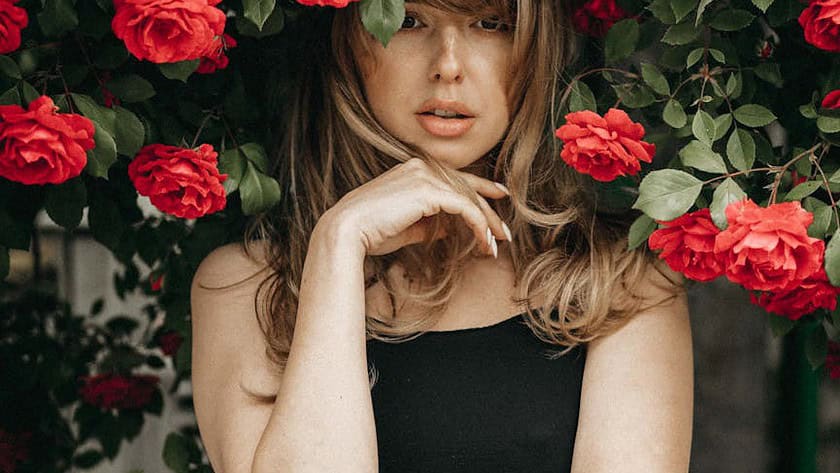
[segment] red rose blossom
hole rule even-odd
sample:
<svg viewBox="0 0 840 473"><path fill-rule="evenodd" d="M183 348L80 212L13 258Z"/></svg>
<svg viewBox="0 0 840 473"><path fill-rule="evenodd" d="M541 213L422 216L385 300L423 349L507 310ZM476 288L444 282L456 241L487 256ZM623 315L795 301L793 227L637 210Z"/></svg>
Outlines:
<svg viewBox="0 0 840 473"><path fill-rule="evenodd" d="M555 136L565 142L560 157L580 173L589 174L597 181L611 181L620 175L635 175L641 170L640 161L651 163L655 150L655 145L641 140L645 133L644 127L640 124L632 122L626 112L611 107L603 117L589 110L582 110L565 115L566 123L556 130Z"/></svg>
<svg viewBox="0 0 840 473"><path fill-rule="evenodd" d="M584 4L574 11L572 18L573 24L576 30L589 36L600 38L605 36L608 31L616 22L630 16L613 0L588 0Z"/></svg>
<svg viewBox="0 0 840 473"><path fill-rule="evenodd" d="M825 364L831 378L834 379L840 379L840 342L828 341L828 350Z"/></svg>
<svg viewBox="0 0 840 473"><path fill-rule="evenodd" d="M142 148L128 166L128 176L140 194L149 197L152 204L163 212L182 218L196 218L222 210L226 204L226 195L222 183L227 179L227 175L219 174L217 166L217 153L210 144L202 144L194 149L190 149L161 144L151 144Z"/></svg>
<svg viewBox="0 0 840 473"><path fill-rule="evenodd" d="M840 295L840 288L831 285L823 268L791 290L785 291L760 293L759 297L751 293L750 298L751 302L762 307L769 312L784 316L792 320L796 320L821 308L831 310L836 308L838 295Z"/></svg>
<svg viewBox="0 0 840 473"><path fill-rule="evenodd" d="M798 18L798 22L804 30L804 37L807 42L820 49L832 52L840 52L840 0L812 0L808 7L803 10Z"/></svg>
<svg viewBox="0 0 840 473"><path fill-rule="evenodd" d="M0 54L6 54L15 51L20 47L21 41L21 30L25 28L28 24L28 16L26 10L20 7L14 5L19 0L0 0Z"/></svg>
<svg viewBox="0 0 840 473"><path fill-rule="evenodd" d="M714 251L724 267L727 278L749 290L774 291L789 290L798 285L821 268L823 264L825 243L821 240L807 235L807 230L813 219L813 214L803 209L798 201L779 203L764 208L747 199L730 203L725 210L729 226L716 237Z"/></svg>
<svg viewBox="0 0 840 473"><path fill-rule="evenodd" d="M332 7L341 8L346 7L350 3L354 2L359 0L297 0L299 4L310 6L328 6Z"/></svg>
<svg viewBox="0 0 840 473"><path fill-rule="evenodd" d="M840 108L840 89L836 89L826 94L821 103L821 108L831 109L835 109Z"/></svg>
<svg viewBox="0 0 840 473"><path fill-rule="evenodd" d="M162 274L155 277L151 274L149 278L150 288L152 291L157 292L161 290L164 276Z"/></svg>
<svg viewBox="0 0 840 473"><path fill-rule="evenodd" d="M715 237L721 232L711 219L710 211L707 207L697 211L685 214L668 222L656 221L667 227L653 231L648 240L650 248L655 250L662 249L659 258L665 260L671 269L682 273L688 278L699 281L711 281L723 274L723 267L714 255Z"/></svg>
<svg viewBox="0 0 840 473"><path fill-rule="evenodd" d="M5 473L12 473L16 471L16 465L29 459L29 444L32 436L32 432L27 432L12 433L0 428L0 472Z"/></svg>
<svg viewBox="0 0 840 473"><path fill-rule="evenodd" d="M139 59L159 63L169 63L197 59L208 53L215 44L215 39L223 34L226 18L225 13L215 7L221 0L114 0L115 14L111 23L111 27L116 37L124 41L126 47L130 53Z"/></svg>
<svg viewBox="0 0 840 473"><path fill-rule="evenodd" d="M176 331L169 331L159 336L159 345L163 353L168 356L172 356L177 353L183 341L183 337Z"/></svg>
<svg viewBox="0 0 840 473"><path fill-rule="evenodd" d="M94 148L95 144L93 137L95 129L92 121L78 114L66 113L57 113L58 109L49 96L44 95L30 102L26 110L18 105L0 105L0 177L28 185L39 184L58 184L79 175L87 163L86 151Z"/></svg>
<svg viewBox="0 0 840 473"><path fill-rule="evenodd" d="M82 377L84 384L79 391L83 401L89 404L106 409L135 409L144 407L150 403L159 383L159 377L151 375L132 375L126 376L110 373Z"/></svg>
<svg viewBox="0 0 840 473"><path fill-rule="evenodd" d="M237 46L236 39L225 33L222 37L218 39L214 46L211 50L209 54L201 58L199 65L196 70L197 73L206 74L213 73L218 69L222 69L226 68L229 62L229 58L224 54L227 50Z"/></svg>

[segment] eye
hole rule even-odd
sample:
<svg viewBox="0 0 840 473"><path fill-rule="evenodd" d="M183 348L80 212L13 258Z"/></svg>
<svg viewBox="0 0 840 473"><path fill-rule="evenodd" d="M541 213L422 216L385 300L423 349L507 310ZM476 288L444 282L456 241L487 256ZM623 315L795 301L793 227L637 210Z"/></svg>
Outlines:
<svg viewBox="0 0 840 473"><path fill-rule="evenodd" d="M500 18L496 16L480 19L477 23L482 27L489 31L493 31L506 32L510 30L511 26L507 24L502 22Z"/></svg>
<svg viewBox="0 0 840 473"><path fill-rule="evenodd" d="M419 20L410 13L406 13L401 26L402 29L414 29L417 25L421 24Z"/></svg>

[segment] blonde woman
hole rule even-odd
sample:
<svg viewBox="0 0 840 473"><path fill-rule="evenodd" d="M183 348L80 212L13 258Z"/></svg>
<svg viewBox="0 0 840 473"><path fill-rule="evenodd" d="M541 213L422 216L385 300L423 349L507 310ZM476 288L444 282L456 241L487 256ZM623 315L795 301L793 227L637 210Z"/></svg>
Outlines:
<svg viewBox="0 0 840 473"><path fill-rule="evenodd" d="M562 164L554 131L559 74L574 56L567 12L562 2L535 0L426 0L407 3L403 25L385 48L363 29L356 2L332 13L329 35L306 51L307 60L276 151L276 175L286 193L278 209L257 222L243 245L229 245L212 252L199 267L192 288L194 401L201 436L213 467L220 473L269 472L481 472L670 473L688 470L692 428L693 370L691 335L682 280L644 251L626 252L627 219L598 212L590 181Z"/></svg>

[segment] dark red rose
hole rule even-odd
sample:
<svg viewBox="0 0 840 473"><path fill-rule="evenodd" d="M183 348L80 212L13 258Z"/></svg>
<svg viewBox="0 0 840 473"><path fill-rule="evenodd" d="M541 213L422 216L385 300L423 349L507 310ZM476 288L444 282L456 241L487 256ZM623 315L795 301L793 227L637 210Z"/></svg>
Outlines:
<svg viewBox="0 0 840 473"><path fill-rule="evenodd" d="M807 42L820 49L832 52L840 52L840 0L813 0L805 10L803 10L798 18L798 22L804 30L804 37Z"/></svg>
<svg viewBox="0 0 840 473"><path fill-rule="evenodd" d="M774 45L770 41L766 40L761 40L756 48L756 55L761 58L766 59L770 58L773 54L774 50Z"/></svg>
<svg viewBox="0 0 840 473"><path fill-rule="evenodd" d="M155 277L154 275L150 275L149 279L150 287L151 291L157 292L161 290L163 282L163 275L159 275Z"/></svg>
<svg viewBox="0 0 840 473"><path fill-rule="evenodd" d="M835 109L840 108L840 89L835 89L828 93L823 99L821 103L821 107L827 109Z"/></svg>
<svg viewBox="0 0 840 473"><path fill-rule="evenodd" d="M152 204L165 213L186 219L196 218L222 210L226 204L226 195L222 183L227 179L227 175L219 174L216 161L218 155L210 144L202 144L194 149L183 148L161 144L151 144L142 148L128 166L129 177L140 194L149 197Z"/></svg>
<svg viewBox="0 0 840 473"><path fill-rule="evenodd" d="M650 235L648 242L651 249L662 250L659 256L675 271L680 272L690 279L701 281L709 281L723 275L723 268L714 254L715 238L720 231L711 219L710 210L705 207L694 212L685 214L670 221L656 221L666 227L656 230Z"/></svg>
<svg viewBox="0 0 840 473"><path fill-rule="evenodd" d="M205 55L215 44L215 39L223 34L226 18L224 12L214 6L222 0L114 0L115 14L111 23L111 27L116 37L123 40L129 52L139 59L157 63L169 63L197 59Z"/></svg>
<svg viewBox="0 0 840 473"><path fill-rule="evenodd" d="M640 141L645 134L644 128L641 124L632 122L628 115L622 109L610 108L603 118L590 110L582 110L565 115L566 123L556 130L555 136L565 142L560 157L580 173L589 174L597 181L611 181L621 175L636 175L641 169L640 161L651 163L655 150L655 144Z"/></svg>
<svg viewBox="0 0 840 473"><path fill-rule="evenodd" d="M792 320L796 320L819 309L835 310L837 303L837 298L840 293L840 289L830 284L824 269L821 269L791 290L774 292L765 292L757 296L751 292L750 297L751 302L762 307L769 312L784 316Z"/></svg>
<svg viewBox="0 0 840 473"><path fill-rule="evenodd" d="M10 180L29 185L36 184L57 184L79 175L87 163L86 151L94 148L94 126L92 121L78 114L60 113L50 97L45 95L33 100L26 110L18 105L0 105L0 176Z"/></svg>
<svg viewBox="0 0 840 473"><path fill-rule="evenodd" d="M830 341L828 343L828 351L825 364L831 378L834 379L840 379L840 342Z"/></svg>
<svg viewBox="0 0 840 473"><path fill-rule="evenodd" d="M604 37L613 24L630 16L613 0L588 0L579 8L574 11L572 18L573 24L576 30L586 35L599 38Z"/></svg>
<svg viewBox="0 0 840 473"><path fill-rule="evenodd" d="M297 0L299 4L310 6L328 6L332 7L341 8L346 7L350 3L354 2L359 0Z"/></svg>
<svg viewBox="0 0 840 473"><path fill-rule="evenodd" d="M201 58L199 65L196 70L197 73L207 74L215 72L218 69L223 69L228 66L229 60L225 53L227 50L237 46L236 39L225 33L217 42L208 55Z"/></svg>
<svg viewBox="0 0 840 473"><path fill-rule="evenodd" d="M109 373L82 377L84 384L79 391L83 401L91 405L107 409L134 409L141 408L149 404L159 385L159 377L151 375L137 375L123 376L118 374Z"/></svg>
<svg viewBox="0 0 840 473"><path fill-rule="evenodd" d="M183 337L177 331L169 331L159 336L159 344L163 353L168 356L174 356L178 351L183 341Z"/></svg>
<svg viewBox="0 0 840 473"><path fill-rule="evenodd" d="M791 290L823 267L825 245L823 241L807 235L807 229L813 220L813 214L803 209L798 201L773 204L766 208L760 207L747 198L730 204L726 209L728 227L717 236L715 243L715 253L723 265L728 279L750 290L771 291Z"/></svg>
<svg viewBox="0 0 840 473"><path fill-rule="evenodd" d="M12 433L0 428L0 473L15 473L17 465L29 459L29 444L31 439L32 433L27 431L27 432Z"/></svg>
<svg viewBox="0 0 840 473"><path fill-rule="evenodd" d="M20 47L21 41L21 30L25 28L28 24L28 16L26 10L20 7L14 5L19 0L0 0L0 54L6 54L15 51Z"/></svg>

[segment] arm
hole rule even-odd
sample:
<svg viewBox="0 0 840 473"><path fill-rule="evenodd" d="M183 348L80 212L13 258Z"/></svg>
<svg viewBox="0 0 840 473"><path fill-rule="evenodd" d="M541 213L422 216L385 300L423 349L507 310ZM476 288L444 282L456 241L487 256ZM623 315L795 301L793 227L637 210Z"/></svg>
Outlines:
<svg viewBox="0 0 840 473"><path fill-rule="evenodd" d="M580 414L572 465L572 473L620 473L627 472L662 473L687 472L689 465L693 416L693 360L691 334L686 298L683 294L665 303L637 314L623 327L612 334L592 342L588 345L581 397ZM647 282L639 287L641 294L653 301L664 299L668 293L648 282L655 280L661 285L666 280L652 266L647 275ZM678 280L682 276L663 267L663 272Z"/></svg>

